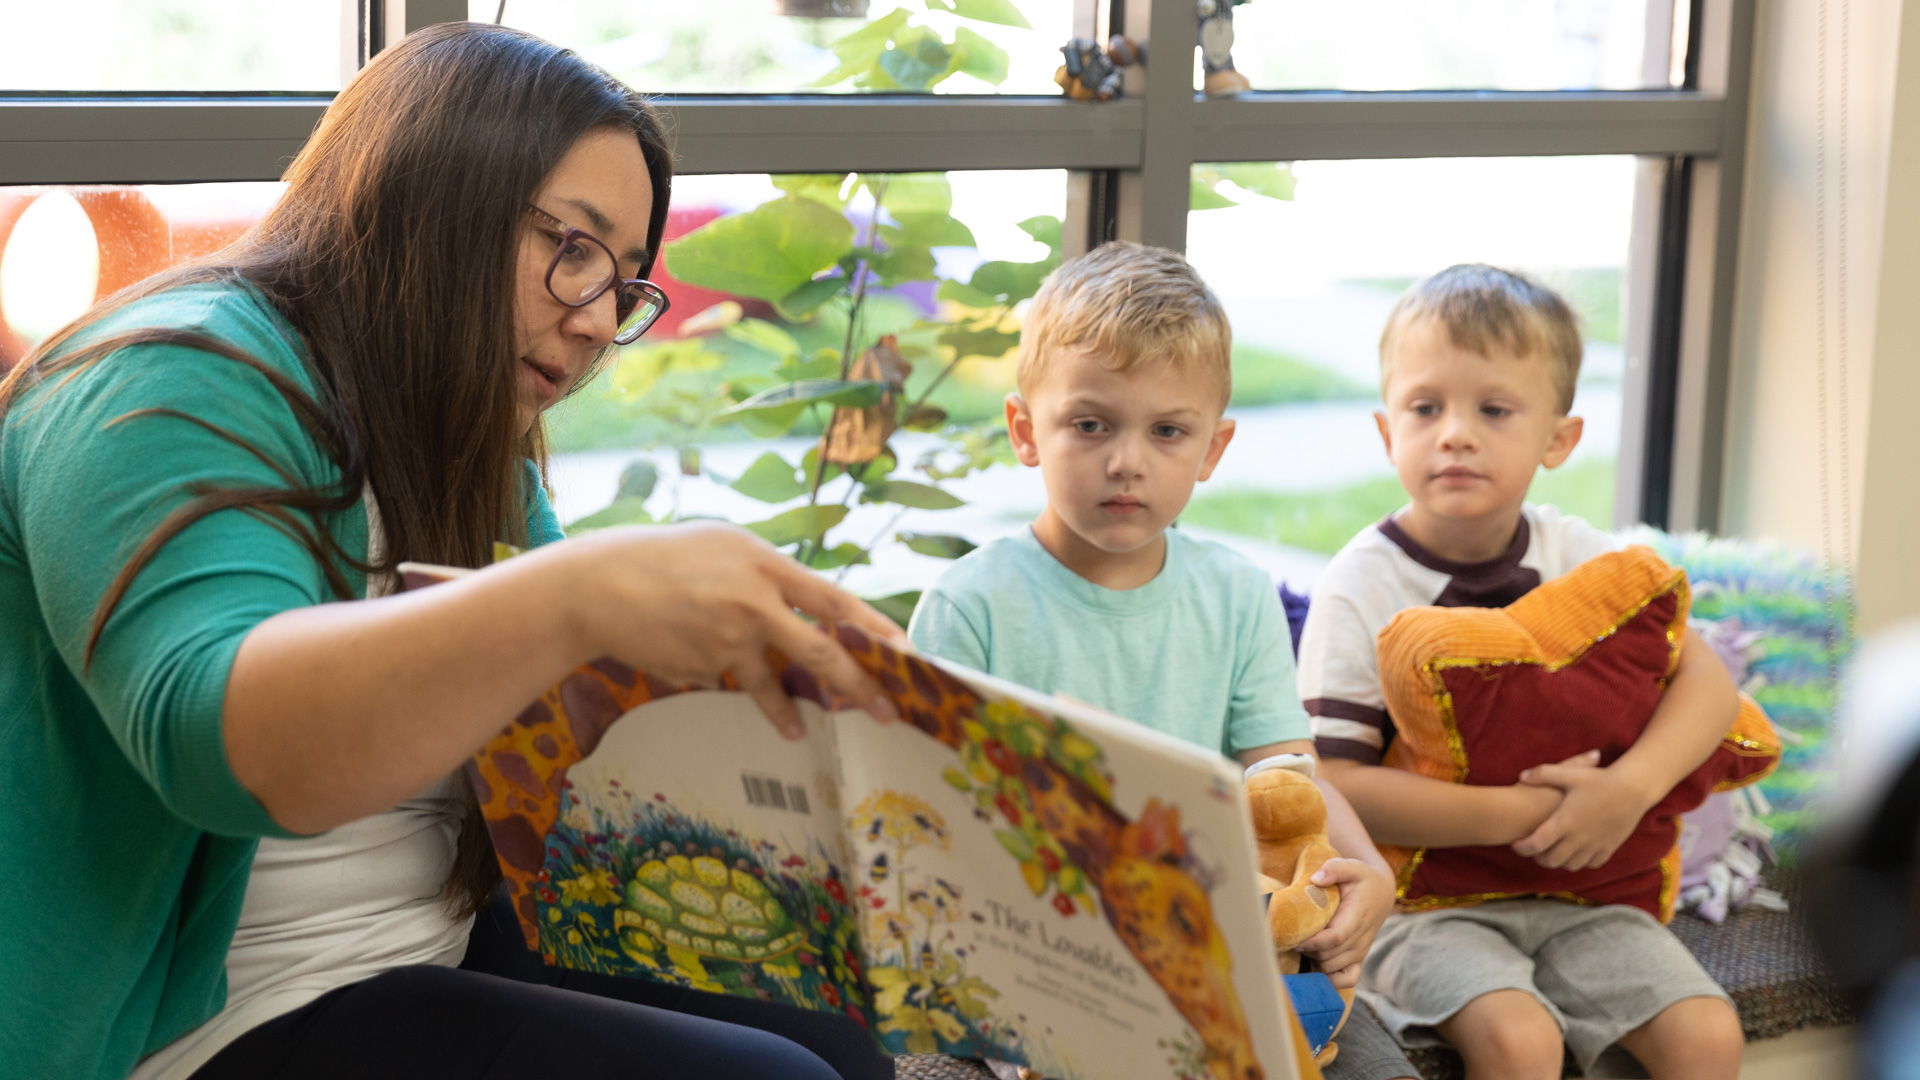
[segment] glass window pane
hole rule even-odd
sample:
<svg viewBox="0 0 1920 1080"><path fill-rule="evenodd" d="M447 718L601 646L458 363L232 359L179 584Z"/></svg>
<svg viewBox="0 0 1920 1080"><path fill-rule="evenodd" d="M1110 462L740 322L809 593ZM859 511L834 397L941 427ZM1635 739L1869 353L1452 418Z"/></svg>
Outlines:
<svg viewBox="0 0 1920 1080"><path fill-rule="evenodd" d="M1290 166L1291 199L1252 194L1254 187L1287 196L1287 185L1269 180L1279 166L1197 166L1194 201L1217 205L1190 213L1188 256L1222 298L1235 330L1235 438L1212 481L1200 489L1182 524L1237 533L1278 567L1287 554L1302 557L1295 588L1358 530L1405 503L1371 416L1380 403L1378 341L1386 314L1400 292L1418 278L1459 262L1484 262L1528 273L1561 292L1581 317L1586 347L1573 413L1586 419L1583 438L1565 466L1538 476L1531 495L1609 528L1621 415L1621 301L1636 163L1627 157L1301 161Z"/></svg>
<svg viewBox="0 0 1920 1080"><path fill-rule="evenodd" d="M1019 528L1045 505L1038 472L1009 465L1001 420L1024 301L1057 261L1067 175L1059 171L818 177L702 176L676 178L664 262L654 273L674 304L656 328L550 414L554 499L560 520L580 526L710 515L741 523L769 522L767 535L868 595L887 595L928 585L965 545L941 539L897 540L901 533L984 542ZM834 402L720 416L743 400L800 379L837 380L847 342L857 360L887 341L911 367L893 412L905 425L882 438L888 453L856 480L832 470L812 501L803 460L818 448ZM791 544L811 513L826 529L823 543ZM877 269L857 293L848 267ZM853 377L885 381L887 372L854 368ZM839 565L864 548L871 564ZM861 314L848 332L856 294ZM847 444L859 433L836 429Z"/></svg>
<svg viewBox="0 0 1920 1080"><path fill-rule="evenodd" d="M1073 0L991 0L959 5L960 10L982 17L963 18L938 0L700 0L694 4L669 0L573 0L564 4L532 0L468 0L471 19L505 22L575 49L642 91L664 93L925 91L966 94L1058 94L1052 76L1061 63L1060 47L1072 36Z"/></svg>
<svg viewBox="0 0 1920 1080"><path fill-rule="evenodd" d="M343 27L357 39L357 25L343 22L342 0L106 0L88 3L8 3L0 20L0 90L51 91L334 91L342 85Z"/></svg>
<svg viewBox="0 0 1920 1080"><path fill-rule="evenodd" d="M1258 90L1329 89L1360 91L1447 89L1549 90L1666 88L1668 44L1672 39L1673 0L1342 0L1336 4L1262 0L1233 8L1233 64Z"/></svg>
<svg viewBox="0 0 1920 1080"><path fill-rule="evenodd" d="M237 182L162 186L0 187L0 371L10 366L36 343L84 312L98 299L187 259L212 252L236 238L269 210L284 188L279 182Z"/></svg>

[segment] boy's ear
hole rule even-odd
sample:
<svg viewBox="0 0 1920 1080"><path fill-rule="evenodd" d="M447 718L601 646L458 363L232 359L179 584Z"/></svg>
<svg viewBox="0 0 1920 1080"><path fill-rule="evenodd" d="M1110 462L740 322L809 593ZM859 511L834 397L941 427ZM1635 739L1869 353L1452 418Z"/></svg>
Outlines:
<svg viewBox="0 0 1920 1080"><path fill-rule="evenodd" d="M1236 428L1236 420L1224 417L1217 422L1202 464L1197 480L1203 482L1209 479L1234 435Z"/></svg>
<svg viewBox="0 0 1920 1080"><path fill-rule="evenodd" d="M1020 463L1029 467L1037 467L1040 462L1037 442L1035 438L1032 414L1023 397L1017 391L1007 394L1004 404L1009 439L1016 456Z"/></svg>
<svg viewBox="0 0 1920 1080"><path fill-rule="evenodd" d="M1549 469L1556 468L1565 462L1578 443L1583 433L1584 423L1583 418L1572 416L1562 416L1556 421L1556 425L1542 460L1542 465Z"/></svg>
<svg viewBox="0 0 1920 1080"><path fill-rule="evenodd" d="M1391 430L1388 416L1384 410L1376 410L1372 413L1388 459L1391 463L1393 459L1393 452Z"/></svg>

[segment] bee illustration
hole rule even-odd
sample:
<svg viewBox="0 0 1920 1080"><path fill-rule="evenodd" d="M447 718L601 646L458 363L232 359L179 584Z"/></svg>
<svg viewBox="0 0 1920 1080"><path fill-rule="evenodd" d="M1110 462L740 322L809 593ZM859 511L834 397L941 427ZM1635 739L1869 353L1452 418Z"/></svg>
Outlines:
<svg viewBox="0 0 1920 1080"><path fill-rule="evenodd" d="M882 853L875 858L870 868L868 876L871 883L878 885L887 879L889 871L887 854Z"/></svg>

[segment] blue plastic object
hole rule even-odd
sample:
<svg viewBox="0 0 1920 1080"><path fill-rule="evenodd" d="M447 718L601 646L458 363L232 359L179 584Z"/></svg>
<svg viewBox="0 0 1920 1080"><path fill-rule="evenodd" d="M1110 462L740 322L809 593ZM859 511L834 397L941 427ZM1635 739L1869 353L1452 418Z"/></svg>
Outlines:
<svg viewBox="0 0 1920 1080"><path fill-rule="evenodd" d="M1325 974L1316 972L1282 976L1283 980L1313 1055L1318 1055L1332 1039L1346 1011L1346 1005Z"/></svg>

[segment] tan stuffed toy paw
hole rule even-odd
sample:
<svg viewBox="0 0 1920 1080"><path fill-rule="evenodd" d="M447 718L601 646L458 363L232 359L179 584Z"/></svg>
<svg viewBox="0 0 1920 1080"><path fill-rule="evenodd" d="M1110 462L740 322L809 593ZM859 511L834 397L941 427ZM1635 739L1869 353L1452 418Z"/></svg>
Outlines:
<svg viewBox="0 0 1920 1080"><path fill-rule="evenodd" d="M1297 975L1302 964L1298 946L1328 925L1339 905L1339 888L1314 885L1310 879L1328 859L1339 857L1328 838L1325 800L1311 778L1312 758L1287 754L1298 762L1270 759L1255 766L1244 783L1251 809L1260 864L1259 888L1266 894L1269 928L1280 970L1285 975ZM1338 1045L1330 1041L1312 1059L1315 1067L1327 1067L1338 1054ZM1353 991L1337 991L1349 1011L1352 1005ZM1343 1015L1333 1029L1336 1034L1347 1018Z"/></svg>
<svg viewBox="0 0 1920 1080"><path fill-rule="evenodd" d="M1326 861L1339 855L1328 840L1326 807L1321 793L1309 777L1287 768L1269 768L1254 773L1246 782L1262 875L1271 880L1272 892L1267 911L1270 931L1284 974L1299 971L1298 946L1328 924L1338 906L1339 888L1314 885L1309 879Z"/></svg>

